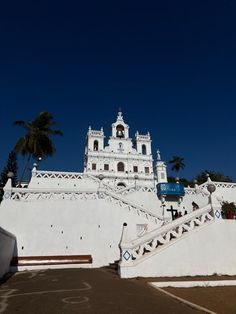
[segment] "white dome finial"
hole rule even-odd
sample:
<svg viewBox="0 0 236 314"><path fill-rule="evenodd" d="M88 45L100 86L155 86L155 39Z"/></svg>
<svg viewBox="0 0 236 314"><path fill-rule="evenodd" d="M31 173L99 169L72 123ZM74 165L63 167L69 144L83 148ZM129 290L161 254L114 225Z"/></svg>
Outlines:
<svg viewBox="0 0 236 314"><path fill-rule="evenodd" d="M123 119L122 110L120 106L118 109L118 113L117 120L122 121L123 121Z"/></svg>

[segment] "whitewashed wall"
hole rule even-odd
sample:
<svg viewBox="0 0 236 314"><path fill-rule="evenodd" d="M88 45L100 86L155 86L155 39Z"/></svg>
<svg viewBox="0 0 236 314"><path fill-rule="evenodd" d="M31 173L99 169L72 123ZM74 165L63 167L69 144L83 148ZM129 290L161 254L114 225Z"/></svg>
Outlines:
<svg viewBox="0 0 236 314"><path fill-rule="evenodd" d="M0 278L4 276L8 271L9 270L10 262L13 256L14 249L16 240L15 239L14 235L1 228L0 229Z"/></svg>
<svg viewBox="0 0 236 314"><path fill-rule="evenodd" d="M84 255L91 254L93 258L93 267L98 267L106 265L120 258L119 244L121 237L123 223L127 223L131 231L131 237L137 238L137 228L136 224L145 224L149 223L149 227L152 228L157 226L129 210L109 201L101 200L49 201L36 201L32 202L16 201L7 201L2 202L0 209L0 216L1 226L16 235L18 256L36 256L59 255Z"/></svg>
<svg viewBox="0 0 236 314"><path fill-rule="evenodd" d="M139 276L150 277L188 276L221 274L228 275L236 275L236 248L235 244L236 234L236 220L218 220L207 226L205 226L182 237L176 242L165 247L156 254L137 263L132 267L125 267L120 269L122 278L130 278Z"/></svg>

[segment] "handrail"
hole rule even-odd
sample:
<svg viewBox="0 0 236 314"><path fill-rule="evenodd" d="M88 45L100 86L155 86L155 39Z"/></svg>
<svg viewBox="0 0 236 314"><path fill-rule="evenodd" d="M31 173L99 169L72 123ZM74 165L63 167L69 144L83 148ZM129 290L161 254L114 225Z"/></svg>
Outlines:
<svg viewBox="0 0 236 314"><path fill-rule="evenodd" d="M213 210L210 204L204 207L182 217L177 219L170 223L145 234L142 236L131 241L127 241L127 235L124 229L120 245L121 253L121 259L120 266L130 265L142 259L151 254L155 254L160 248L164 247L172 241L178 239L184 234L196 228L210 223L214 221L214 217Z"/></svg>
<svg viewBox="0 0 236 314"><path fill-rule="evenodd" d="M140 206L127 199L120 196L109 191L105 191L106 194L111 196L116 199L125 203L130 206L134 207L139 210L145 214L147 214L156 219L157 219L162 222L164 221L162 217L157 215L156 215L146 208L145 208L142 206Z"/></svg>
<svg viewBox="0 0 236 314"><path fill-rule="evenodd" d="M174 229L180 225L188 222L194 218L199 216L206 212L212 211L210 205L207 205L207 206L192 212L173 221L161 227L162 228L155 229L147 233L143 236L135 239L130 242L130 248L133 248L138 245L148 242L154 238L152 237L156 237L173 229Z"/></svg>

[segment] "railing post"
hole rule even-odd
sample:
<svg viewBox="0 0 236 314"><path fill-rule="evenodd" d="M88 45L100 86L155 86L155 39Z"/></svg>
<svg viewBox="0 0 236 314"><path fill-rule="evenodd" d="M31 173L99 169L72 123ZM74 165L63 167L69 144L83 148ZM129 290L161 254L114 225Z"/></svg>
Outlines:
<svg viewBox="0 0 236 314"><path fill-rule="evenodd" d="M131 250L128 246L128 243L130 243L130 239L128 230L127 226L127 222L123 224L123 229L121 239L119 246L120 246L120 253L121 251L120 261L119 265L122 267L123 266L127 266L132 265L132 248Z"/></svg>
<svg viewBox="0 0 236 314"><path fill-rule="evenodd" d="M37 163L34 163L33 166L32 173L32 177L36 177L37 171Z"/></svg>
<svg viewBox="0 0 236 314"><path fill-rule="evenodd" d="M212 207L212 212L214 216L214 217L216 220L221 219L222 219L221 209L221 205L217 202L217 203L212 202L211 209Z"/></svg>
<svg viewBox="0 0 236 314"><path fill-rule="evenodd" d="M6 184L3 189L4 193L3 198L5 200L9 200L11 199L12 191L12 179L14 174L11 172L10 172L7 174L8 180Z"/></svg>
<svg viewBox="0 0 236 314"><path fill-rule="evenodd" d="M208 184L207 189L210 194L209 197L209 202L211 207L211 211L214 216L215 219L222 219L221 210L221 206L219 204L215 203L213 205L213 195L212 195L215 191L216 190L216 186L212 183L211 182L210 178L208 176Z"/></svg>

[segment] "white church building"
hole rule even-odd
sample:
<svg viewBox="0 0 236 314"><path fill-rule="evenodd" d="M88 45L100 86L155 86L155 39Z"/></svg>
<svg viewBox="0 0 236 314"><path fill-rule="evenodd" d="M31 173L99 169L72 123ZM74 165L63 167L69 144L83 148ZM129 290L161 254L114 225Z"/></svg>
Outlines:
<svg viewBox="0 0 236 314"><path fill-rule="evenodd" d="M84 173L93 175L93 176L102 178L104 182L114 187L129 187L134 185L137 183L141 186L155 188L156 183L155 178L155 173L157 169L159 183L160 182L167 182L166 167L164 163L159 160L155 170L152 154L151 141L151 137L149 133L142 135L136 132L134 142L129 135L129 126L125 123L121 112L118 112L118 114L116 122L112 124L112 133L109 139L107 147L104 143L104 135L103 128L100 130L92 130L90 126L86 138L85 150Z"/></svg>
<svg viewBox="0 0 236 314"><path fill-rule="evenodd" d="M178 183L168 183L166 165L157 150L157 161L153 159L150 133L142 135L137 132L133 141L129 135L129 126L125 123L122 113L118 112L116 122L112 124L112 130L106 147L104 140L105 136L103 130L93 130L89 127L86 138L84 161L84 172L72 172L50 171L38 170L36 163L32 170L31 180L22 187L12 187L10 174L4 189L3 200L0 205L0 277L10 270L14 271L60 267L102 267L118 261L121 278L160 276L187 276L219 274L236 275L236 251L234 241L236 237L236 220L221 219L221 206L223 201L236 202L236 183L212 182L208 176L205 183L191 188L184 188ZM199 204L198 209L193 211L192 202Z"/></svg>

